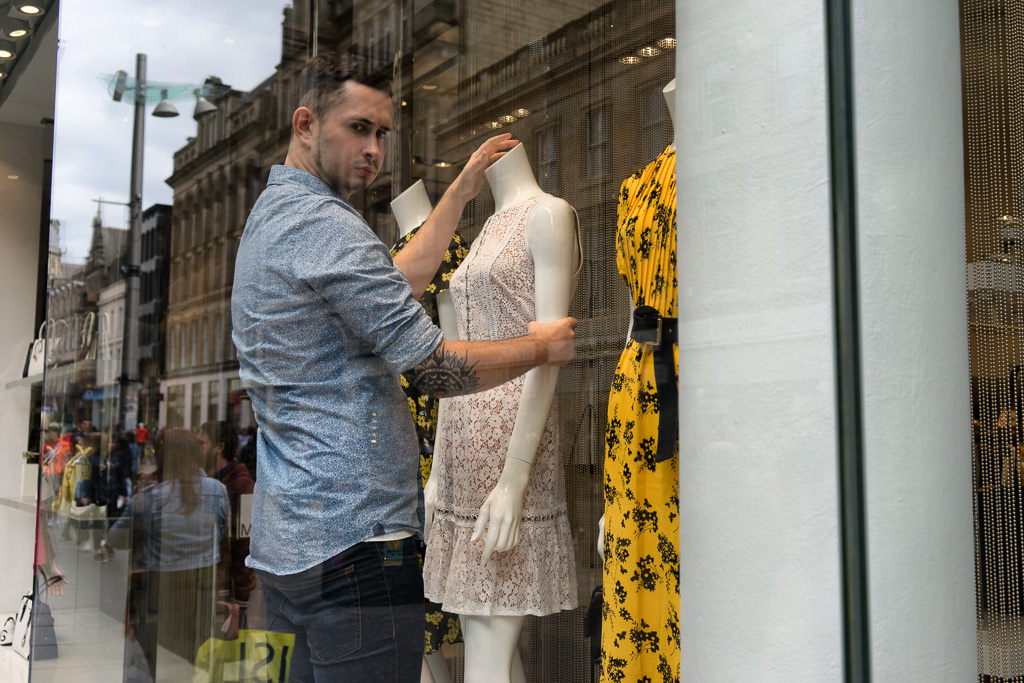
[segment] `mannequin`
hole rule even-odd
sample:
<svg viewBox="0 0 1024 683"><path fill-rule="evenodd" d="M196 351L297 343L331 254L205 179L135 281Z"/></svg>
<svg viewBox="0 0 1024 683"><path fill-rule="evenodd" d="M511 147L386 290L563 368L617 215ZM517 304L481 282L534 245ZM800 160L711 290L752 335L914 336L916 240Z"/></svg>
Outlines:
<svg viewBox="0 0 1024 683"><path fill-rule="evenodd" d="M603 560L603 608L601 612L600 648L603 681L678 680L680 656L679 609L679 528L677 408L678 353L675 149L670 146L622 181L617 211L616 260L619 273L630 289L632 326L615 370L608 401L608 420L605 435L604 498L605 513L598 548ZM663 89L670 116L674 115L674 82ZM646 647L647 641L659 644L657 648Z"/></svg>
<svg viewBox="0 0 1024 683"><path fill-rule="evenodd" d="M495 200L495 216L528 200L535 202L526 219L525 228L526 251L533 262L535 319L540 322L567 316L573 289L573 282L581 261L575 212L565 200L544 194L535 179L524 148L520 143L485 172ZM472 533L471 543L482 541L481 566L493 561L492 553L506 553L519 543L526 490L552 406L557 378L557 368L537 368L526 374L500 477L480 508ZM526 612L519 614L460 614L465 642L465 679L467 683L507 683L525 680L516 645ZM427 526L433 525L438 491L434 468L425 490L428 515ZM435 459L446 458L439 439ZM432 543L428 548L428 565L435 550Z"/></svg>
<svg viewBox="0 0 1024 683"><path fill-rule="evenodd" d="M390 203L391 208L399 227L400 237L404 237L410 232L424 223L432 210L429 198L422 180L418 180ZM436 295L441 330L447 340L458 340L458 329L450 294L447 290Z"/></svg>
<svg viewBox="0 0 1024 683"><path fill-rule="evenodd" d="M675 124L675 92L676 80L674 77L663 89L663 93L669 114L669 118L674 130ZM600 557L604 559L604 537L605 517L603 514L599 520L598 529L597 551ZM632 335L634 305L631 297L630 302L630 320L627 332L626 341L628 342ZM674 140L669 146L669 150L675 150Z"/></svg>
<svg viewBox="0 0 1024 683"><path fill-rule="evenodd" d="M423 181L418 180L392 201L390 205L399 228L400 237L403 238L424 223L432 209ZM442 652L438 650L424 655L420 683L450 683L451 679L446 660ZM458 340L458 329L450 292L446 290L437 294L435 298L440 326L445 338L451 340ZM444 401L438 401L438 420L444 405Z"/></svg>

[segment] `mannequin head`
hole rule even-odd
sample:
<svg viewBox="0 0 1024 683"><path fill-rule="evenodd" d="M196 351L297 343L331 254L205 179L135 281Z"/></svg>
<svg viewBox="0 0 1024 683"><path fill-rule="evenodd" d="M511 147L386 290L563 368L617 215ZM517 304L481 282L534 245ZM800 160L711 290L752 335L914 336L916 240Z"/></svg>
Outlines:
<svg viewBox="0 0 1024 683"><path fill-rule="evenodd" d="M676 79L674 78L664 87L663 91L671 122L675 128L675 95Z"/></svg>
<svg viewBox="0 0 1024 683"><path fill-rule="evenodd" d="M403 237L424 222L430 214L432 208L423 181L419 179L390 203L391 208L399 227L400 233Z"/></svg>
<svg viewBox="0 0 1024 683"><path fill-rule="evenodd" d="M536 181L526 153L524 145L520 143L507 152L484 172L495 200L495 206L496 212L502 210L526 198L543 192Z"/></svg>

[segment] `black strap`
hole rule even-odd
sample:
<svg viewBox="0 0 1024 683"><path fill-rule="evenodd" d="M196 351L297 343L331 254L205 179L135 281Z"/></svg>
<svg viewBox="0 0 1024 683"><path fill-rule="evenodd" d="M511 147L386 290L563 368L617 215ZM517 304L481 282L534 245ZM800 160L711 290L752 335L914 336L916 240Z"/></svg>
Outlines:
<svg viewBox="0 0 1024 683"><path fill-rule="evenodd" d="M677 341L677 318L662 317L652 306L640 306L635 309L633 316L633 330L632 337L638 341L652 343L655 379L659 404L658 446L655 456L655 462L662 462L671 458L675 453L678 434L678 393L676 364L673 351Z"/></svg>

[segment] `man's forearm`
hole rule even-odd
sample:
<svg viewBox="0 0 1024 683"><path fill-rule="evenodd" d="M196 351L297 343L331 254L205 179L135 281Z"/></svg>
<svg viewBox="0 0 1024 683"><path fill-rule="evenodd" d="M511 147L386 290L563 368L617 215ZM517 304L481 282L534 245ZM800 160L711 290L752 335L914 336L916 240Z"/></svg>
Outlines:
<svg viewBox="0 0 1024 683"><path fill-rule="evenodd" d="M413 291L415 298L419 299L437 272L444 254L448 248L457 225L466 204L460 197L457 180L446 192L409 244L396 255L394 261L396 266L402 270Z"/></svg>
<svg viewBox="0 0 1024 683"><path fill-rule="evenodd" d="M518 376L531 369L547 363L547 347L545 343L528 336L509 340L494 342L443 341L426 359L406 373L406 378L423 392L435 398L469 394L490 389Z"/></svg>

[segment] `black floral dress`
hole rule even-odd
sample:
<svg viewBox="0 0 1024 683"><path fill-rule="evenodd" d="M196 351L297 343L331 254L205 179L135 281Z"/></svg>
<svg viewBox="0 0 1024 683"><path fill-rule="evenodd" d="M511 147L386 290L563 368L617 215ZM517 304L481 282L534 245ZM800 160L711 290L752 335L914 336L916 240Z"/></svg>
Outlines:
<svg viewBox="0 0 1024 683"><path fill-rule="evenodd" d="M401 383L415 421L421 456L420 461L421 482L425 485L430 475L434 442L438 416L438 401L423 394L402 375ZM436 325L439 321L437 295L447 290L450 279L468 252L458 234L453 234L451 242L443 257L440 268L420 299L420 303ZM425 655L439 650L443 642L453 644L462 641L458 616L442 610L440 605L426 599ZM419 226L404 236L392 249L392 256L398 254L413 238L419 230ZM425 548L421 547L420 552L421 566Z"/></svg>

